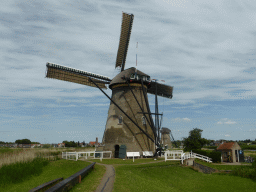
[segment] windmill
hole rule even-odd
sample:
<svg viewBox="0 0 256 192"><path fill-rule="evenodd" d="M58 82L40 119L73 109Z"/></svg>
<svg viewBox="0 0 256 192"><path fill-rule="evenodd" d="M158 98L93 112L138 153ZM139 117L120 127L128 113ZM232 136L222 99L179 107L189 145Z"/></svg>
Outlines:
<svg viewBox="0 0 256 192"><path fill-rule="evenodd" d="M151 113L148 100L147 93L156 95L168 98L172 98L173 87L151 81L150 76L133 67L125 70L125 65L128 48L132 26L134 15L125 13L123 11L122 18L121 32L115 67L121 69L119 74L117 74L112 80L108 77L52 63L47 62L46 64L47 70L46 77L85 85L97 88L110 99L110 103L107 120L102 142L104 145L103 151L112 151L118 158L119 151L123 147L128 151L126 152L156 151L156 146L160 146L159 126L157 130L156 125L160 123L155 121L155 125L151 114L158 116L158 112ZM108 96L103 89L107 89L107 85L112 91L112 97Z"/></svg>
<svg viewBox="0 0 256 192"><path fill-rule="evenodd" d="M172 141L177 148L177 146L176 141L175 141L173 136L171 130L165 127L162 127L161 130L161 144L166 148L171 148L172 144Z"/></svg>

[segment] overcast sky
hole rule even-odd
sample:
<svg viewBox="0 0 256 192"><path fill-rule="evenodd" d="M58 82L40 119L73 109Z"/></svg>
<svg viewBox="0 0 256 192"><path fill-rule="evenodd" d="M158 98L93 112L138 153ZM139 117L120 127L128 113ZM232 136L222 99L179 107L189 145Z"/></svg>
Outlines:
<svg viewBox="0 0 256 192"><path fill-rule="evenodd" d="M134 19L128 53L125 68L136 67L136 52L138 55L138 69L148 74L154 79L165 80L165 84L174 86L173 99L159 98L159 110L164 113L163 126L171 129L175 139L181 139L188 136L190 130L197 127L203 130L202 136L208 139L226 139L231 140L256 139L255 115L256 81L255 53L256 49L256 2L248 0L216 0L212 1L196 0L135 0L125 1L111 0L55 1L9 0L1 3L0 10L0 47L1 51L0 74L0 132L0 141L13 142L18 139L26 138L43 143L57 143L66 140L83 141L87 142L94 141L97 136L101 142L104 131L110 102L98 89L73 83L45 78L46 62L51 62L95 73L113 78L118 72L115 68L115 64L120 35L122 11L134 14ZM150 105L154 112L154 97L149 95ZM111 96L111 89L106 92ZM136 51L136 42L139 46Z"/></svg>

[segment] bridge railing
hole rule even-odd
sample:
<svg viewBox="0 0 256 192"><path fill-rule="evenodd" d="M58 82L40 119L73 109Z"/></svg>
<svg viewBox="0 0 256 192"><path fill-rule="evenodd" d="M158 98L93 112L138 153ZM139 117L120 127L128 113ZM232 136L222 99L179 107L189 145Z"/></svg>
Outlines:
<svg viewBox="0 0 256 192"><path fill-rule="evenodd" d="M190 158L197 158L203 160L207 162L212 163L212 158L210 158L206 156L200 154L194 153L192 151L190 152L191 156Z"/></svg>
<svg viewBox="0 0 256 192"><path fill-rule="evenodd" d="M212 163L212 159L206 156L191 152L188 152L184 153L183 150L175 150L177 151L173 150L175 151L165 151L165 161L170 160L180 160L183 165L183 161L190 158L197 158L203 160L207 162Z"/></svg>

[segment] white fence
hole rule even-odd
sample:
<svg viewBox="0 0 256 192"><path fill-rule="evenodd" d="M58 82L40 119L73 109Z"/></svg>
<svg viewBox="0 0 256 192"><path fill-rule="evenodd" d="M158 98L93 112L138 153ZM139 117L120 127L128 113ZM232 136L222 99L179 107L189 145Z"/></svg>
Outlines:
<svg viewBox="0 0 256 192"><path fill-rule="evenodd" d="M190 158L197 158L203 160L207 162L212 163L212 159L206 156L201 155L196 153L193 153L191 150L190 154Z"/></svg>
<svg viewBox="0 0 256 192"><path fill-rule="evenodd" d="M62 152L62 157L63 159L72 160L76 160L74 161L80 160L84 160L90 158L96 159L100 159L102 162L102 159L111 158L112 154L112 151L106 151L98 152L94 151L92 152ZM104 157L103 158L104 154L109 154L109 157ZM95 154L99 154L99 157L95 157Z"/></svg>
<svg viewBox="0 0 256 192"><path fill-rule="evenodd" d="M174 150L172 151L165 151L165 161L170 160L176 160L176 161L178 160L182 162L182 165L185 159L193 158L197 158L203 160L207 162L212 163L211 157L210 159L209 157L198 154L197 153L189 152L184 153L183 150Z"/></svg>

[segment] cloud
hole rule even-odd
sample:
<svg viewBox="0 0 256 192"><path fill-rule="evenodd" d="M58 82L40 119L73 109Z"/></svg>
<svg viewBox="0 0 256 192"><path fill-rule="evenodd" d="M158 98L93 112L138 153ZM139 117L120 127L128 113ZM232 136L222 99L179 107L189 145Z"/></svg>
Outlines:
<svg viewBox="0 0 256 192"><path fill-rule="evenodd" d="M180 121L189 122L192 120L188 118L175 118L172 120L176 121Z"/></svg>
<svg viewBox="0 0 256 192"><path fill-rule="evenodd" d="M228 134L226 134L225 137L232 137Z"/></svg>
<svg viewBox="0 0 256 192"><path fill-rule="evenodd" d="M230 124L234 124L238 123L227 118L224 118L222 119L216 123L219 124L227 124L232 125Z"/></svg>

